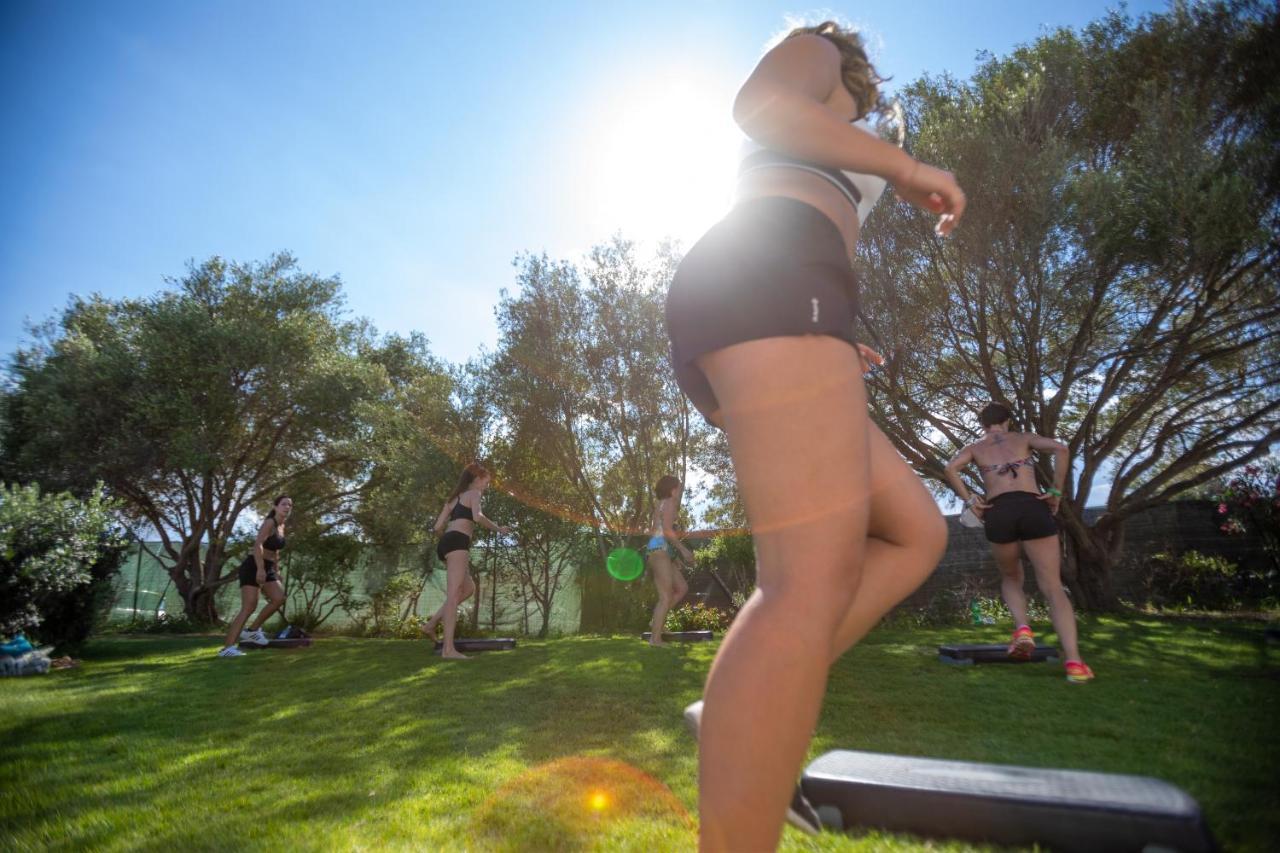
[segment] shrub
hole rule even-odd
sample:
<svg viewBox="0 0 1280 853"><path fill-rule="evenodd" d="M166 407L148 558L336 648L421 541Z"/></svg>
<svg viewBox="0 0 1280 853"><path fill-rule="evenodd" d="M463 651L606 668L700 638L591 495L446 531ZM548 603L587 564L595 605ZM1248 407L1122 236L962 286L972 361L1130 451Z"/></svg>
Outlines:
<svg viewBox="0 0 1280 853"><path fill-rule="evenodd" d="M695 551L695 560L691 576L691 586L704 587L712 582L714 573L715 588L724 587L721 591L727 593L729 601L736 609L742 607L755 588L755 553L752 537L748 534L735 534L714 536L708 545Z"/></svg>
<svg viewBox="0 0 1280 853"><path fill-rule="evenodd" d="M1220 531L1228 535L1237 535L1252 532L1260 538L1274 569L1280 569L1280 461L1273 457L1259 464L1246 465L1241 471L1222 482L1213 497L1217 502L1215 519Z"/></svg>
<svg viewBox="0 0 1280 853"><path fill-rule="evenodd" d="M111 582L124 560L126 547L125 535L114 520L115 503L107 499L101 485L83 502L67 493L41 496L39 486L0 486L0 634L9 635L22 631L30 632L38 641L71 651L81 644L105 616L112 597Z"/></svg>
<svg viewBox="0 0 1280 853"><path fill-rule="evenodd" d="M365 604L356 597L351 577L359 560L362 545L354 537L342 534L316 536L312 541L298 541L289 559L287 581L288 604L287 609L287 621L308 632L314 632L337 612L341 611L357 618Z"/></svg>
<svg viewBox="0 0 1280 853"><path fill-rule="evenodd" d="M664 623L664 632L674 632L707 630L722 632L727 629L732 620L730 615L719 609L697 603L683 605L669 612Z"/></svg>
<svg viewBox="0 0 1280 853"><path fill-rule="evenodd" d="M1234 563L1222 557L1210 556L1191 550L1177 555L1165 553L1155 554L1148 560L1143 580L1149 602L1158 607L1183 609L1228 610L1239 608L1249 579Z"/></svg>
<svg viewBox="0 0 1280 853"><path fill-rule="evenodd" d="M975 604L978 618L982 624L1012 624L1013 619L999 594L999 580L997 576L965 573L960 575L948 586L935 589L922 603L918 600L895 608L885 619L885 623L903 627L956 626L973 624ZM1033 596L1027 596L1028 621L1033 623L1048 621L1048 608L1041 600Z"/></svg>
<svg viewBox="0 0 1280 853"><path fill-rule="evenodd" d="M980 618L984 624L1013 624L1013 617L1002 598L984 597L974 598ZM1036 597L1028 596L1027 603L1027 616L1029 623L1044 622L1049 622L1049 612L1046 604ZM970 609L966 614L968 623L972 623L972 603Z"/></svg>

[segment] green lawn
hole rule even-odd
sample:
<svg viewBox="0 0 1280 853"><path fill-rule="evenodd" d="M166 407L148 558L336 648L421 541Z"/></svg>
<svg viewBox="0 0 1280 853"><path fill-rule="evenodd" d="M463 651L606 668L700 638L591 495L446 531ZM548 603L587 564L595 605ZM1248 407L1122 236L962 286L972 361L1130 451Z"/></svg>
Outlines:
<svg viewBox="0 0 1280 853"><path fill-rule="evenodd" d="M0 682L0 847L7 849L457 849L687 849L695 843L696 769L695 747L681 725L681 708L696 697L716 647L711 643L651 650L637 640L582 637L520 644L516 650L442 664L423 642L323 639L310 649L215 660L215 639L101 639L87 649L84 669ZM1001 641L1005 633L991 628L877 632L836 666L813 753L839 748L1152 775L1182 786L1200 801L1218 838L1229 849L1266 849L1280 837L1280 649L1265 645L1259 623L1145 619L1092 621L1083 626L1086 653L1099 678L1089 686L1068 686L1055 665L948 667L936 662L932 649L941 641ZM817 844L788 829L783 849L876 850L949 849L951 845L873 834L854 838L825 833Z"/></svg>

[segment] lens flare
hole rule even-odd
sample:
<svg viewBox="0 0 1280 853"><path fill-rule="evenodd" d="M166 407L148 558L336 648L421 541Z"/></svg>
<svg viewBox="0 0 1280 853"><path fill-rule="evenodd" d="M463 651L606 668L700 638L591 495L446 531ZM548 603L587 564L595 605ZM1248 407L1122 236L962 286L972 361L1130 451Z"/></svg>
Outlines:
<svg viewBox="0 0 1280 853"><path fill-rule="evenodd" d="M627 548L617 548L608 554L606 561L606 567L609 574L616 579L622 581L633 581L643 573L644 565L643 558L635 550Z"/></svg>
<svg viewBox="0 0 1280 853"><path fill-rule="evenodd" d="M649 775L625 763L609 759L574 756L533 767L502 785L475 813L472 838L478 849L547 849L566 850L611 849L615 839L649 836L658 841L657 847L690 847L696 843L692 835L694 823L684 806L666 786Z"/></svg>

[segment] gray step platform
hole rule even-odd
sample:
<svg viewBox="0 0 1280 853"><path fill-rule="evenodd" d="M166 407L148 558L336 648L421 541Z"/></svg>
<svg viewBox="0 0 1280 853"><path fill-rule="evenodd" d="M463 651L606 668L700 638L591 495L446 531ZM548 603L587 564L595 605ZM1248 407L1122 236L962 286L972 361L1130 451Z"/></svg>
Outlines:
<svg viewBox="0 0 1280 853"><path fill-rule="evenodd" d="M239 648L243 650L274 649L289 649L305 647L312 645L313 639L309 637L303 638L281 639L271 638L266 646L259 645L254 643L242 641L239 644Z"/></svg>
<svg viewBox="0 0 1280 853"><path fill-rule="evenodd" d="M709 641L714 639L714 633L709 630L698 630L696 631L670 632L663 632L662 637L664 641L669 640L686 642ZM647 643L651 638L651 632L642 632L642 637Z"/></svg>
<svg viewBox="0 0 1280 853"><path fill-rule="evenodd" d="M835 829L872 828L938 838L951 838L1002 845L1041 845L1065 851L1139 851L1145 848L1205 853L1217 849L1196 801L1178 787L1149 777L961 762L852 751L831 751L809 764L802 777L802 789L828 827Z"/></svg>
<svg viewBox="0 0 1280 853"><path fill-rule="evenodd" d="M999 644L978 645L948 644L938 646L939 661L950 664L965 665L988 663L1007 663L1056 662L1059 658L1058 650L1051 646L1037 644L1029 659L1010 658L1007 652L1008 646Z"/></svg>
<svg viewBox="0 0 1280 853"><path fill-rule="evenodd" d="M457 638L454 642L455 647L459 652L480 651L511 650L516 646L516 640L511 638ZM434 645L434 650L439 653L443 647L443 641L437 640Z"/></svg>

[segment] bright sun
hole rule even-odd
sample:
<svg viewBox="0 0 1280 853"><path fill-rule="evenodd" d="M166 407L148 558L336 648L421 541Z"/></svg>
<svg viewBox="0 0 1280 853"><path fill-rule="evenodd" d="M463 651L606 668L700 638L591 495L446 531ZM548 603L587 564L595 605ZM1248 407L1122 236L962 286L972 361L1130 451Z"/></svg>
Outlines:
<svg viewBox="0 0 1280 853"><path fill-rule="evenodd" d="M743 137L730 116L734 88L712 84L694 74L670 74L615 93L593 117L594 132L583 154L584 202L593 227L609 233L619 231L628 238L651 241L667 237L679 238L686 249L711 225L726 213L731 205L738 147Z"/></svg>

